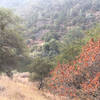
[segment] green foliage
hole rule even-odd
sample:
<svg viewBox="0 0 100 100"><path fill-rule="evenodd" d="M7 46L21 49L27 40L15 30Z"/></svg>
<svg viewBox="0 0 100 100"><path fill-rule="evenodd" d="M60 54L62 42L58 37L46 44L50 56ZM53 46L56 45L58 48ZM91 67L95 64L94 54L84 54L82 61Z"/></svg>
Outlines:
<svg viewBox="0 0 100 100"><path fill-rule="evenodd" d="M32 63L29 67L31 74L32 72L31 76L31 80L34 80L32 81L36 80L40 81L44 79L44 78L48 76L49 73L52 68L53 65L52 64L49 60L48 58L43 58L37 57L39 58L35 58ZM34 73L34 74L33 75L33 73Z"/></svg>
<svg viewBox="0 0 100 100"><path fill-rule="evenodd" d="M85 36L82 30L78 27L77 29L77 27L73 29L69 31L70 32L66 35L65 36L63 41L64 41L62 44L60 51L60 55L59 53L58 56L56 58L56 62L64 63L68 63L76 59L76 55L77 57L79 55L81 51L81 47L85 44L84 40L83 40Z"/></svg>
<svg viewBox="0 0 100 100"><path fill-rule="evenodd" d="M69 45L75 46L73 45L80 41L85 37L86 39L87 37L87 36L84 31L90 28L94 25L94 23L100 19L100 17L97 15L99 10L96 9L100 8L97 6L99 5L98 0L89 0L85 2L84 1L84 0L63 0L56 0L56 3L54 0L50 0L46 1L41 0L39 1L40 2L36 1L37 3L36 4L31 1L28 2L32 2L27 6L27 13L26 11L23 15L25 19L26 23L27 30L26 33L26 39L30 39L30 38L36 41L41 39L44 41L44 45L38 50L37 44L33 46L32 44L31 52L33 55L34 57L34 53L36 56L40 56L44 57L47 56L51 58L55 57L61 53L60 49L63 48L61 45L65 44L66 49L72 47ZM27 42L30 44L32 43ZM82 45L84 44L83 42Z"/></svg>
<svg viewBox="0 0 100 100"><path fill-rule="evenodd" d="M54 39L50 40L50 41L45 43L43 47L43 56L53 57L57 55L57 53L58 55L60 51L59 48L59 42Z"/></svg>
<svg viewBox="0 0 100 100"><path fill-rule="evenodd" d="M77 56L80 54L81 50L81 48L82 44L78 43L80 44L72 44L68 46L63 47L60 54L56 57L56 61L62 63L68 63L76 59L76 55Z"/></svg>
<svg viewBox="0 0 100 100"><path fill-rule="evenodd" d="M15 16L10 10L6 9L1 9L0 7L0 71L3 71L8 69L12 69L12 67L14 67L16 63L16 60L19 55L23 55L24 54L26 50L25 45L22 38L18 35L18 33L16 29L17 24L18 20L17 22L18 17Z"/></svg>
<svg viewBox="0 0 100 100"><path fill-rule="evenodd" d="M18 57L16 62L17 64L16 70L19 72L27 72L31 69L29 69L29 65L33 62L33 58L32 58L28 56L21 56L23 57Z"/></svg>
<svg viewBox="0 0 100 100"><path fill-rule="evenodd" d="M62 62L60 63L67 62L74 60L76 56L78 56L81 50L81 46L85 44L91 37L95 37L95 41L100 35L99 36L100 29L100 25L99 25L94 28L90 30L89 30L86 35L84 31L85 30L91 27L94 23L95 22L99 20L100 18L96 15L100 9L99 4L100 6L99 0L87 0L85 3L84 0L56 0L56 2L53 0L44 1L40 0L36 4L30 0L27 9L25 13L24 7L23 5L23 9L20 9L24 12L21 12L24 17L26 26L25 34L22 36L24 36L29 46L31 44L31 42L27 40L31 39L36 41L42 39L45 41L43 46L38 44L38 43L31 46L30 51L33 55L39 56L44 58L35 58L38 59L37 63L33 62L33 66L39 68L36 70L42 69L43 65L48 66L49 66L48 63L50 62L45 62L44 59L47 60L43 57L48 57L51 64L50 58L51 59L52 58L54 63L58 63L56 62L58 61ZM2 8L0 8L0 65L5 66L15 66L16 60L18 64L18 66L23 66L22 70L28 70L25 66L26 66L30 65L32 61L31 62L30 58L25 57L24 59L23 54L24 53L25 54L26 49L23 40L20 36L23 30L20 28L19 21L21 21L18 17L13 14L10 10ZM37 71L38 75L35 73L36 76L41 75ZM21 67L18 69L21 70ZM56 61L55 59L56 56Z"/></svg>
<svg viewBox="0 0 100 100"><path fill-rule="evenodd" d="M48 34L47 32L43 38L44 41L45 39L45 42L48 42L52 39L59 40L59 36L58 33L50 32Z"/></svg>
<svg viewBox="0 0 100 100"><path fill-rule="evenodd" d="M68 34L65 38L65 43L63 44L64 48L63 46L62 48L59 55L56 57L56 61L60 61L62 63L69 63L69 62L74 60L77 58L75 57L79 55L81 51L81 47L87 43L91 38L94 38L94 40L98 40L100 37L100 33L99 35L100 30L100 26L98 23L96 26L91 29L89 29L89 31L84 32L87 34L84 35L82 31L78 28L77 30L77 28L69 32L69 36Z"/></svg>
<svg viewBox="0 0 100 100"><path fill-rule="evenodd" d="M87 42L88 41L92 38L94 38L94 40L98 40L100 37L100 23L96 25L95 24L95 28L94 26L93 28L88 30L86 33L85 41Z"/></svg>
<svg viewBox="0 0 100 100"><path fill-rule="evenodd" d="M87 29L91 26L92 26L94 22L98 21L100 18L95 14L99 12L97 11L100 11L100 7L99 6L100 4L98 0L89 0L85 2L83 1L85 0L64 0L62 1L56 0L56 2L52 0L45 1L41 0L35 4L31 1L29 2L32 2L28 4L32 4L28 6L32 8L28 8L28 15L26 12L25 16L25 20L26 18L28 25L27 23L28 28L32 30L32 35L33 33L38 34L40 32L41 32L40 36L43 37L43 35L41 34L48 33L44 30L47 29L50 33L51 29L53 32L58 32L58 34L67 33L67 29L65 28L72 26L80 26L82 28L83 26L83 30Z"/></svg>
<svg viewBox="0 0 100 100"><path fill-rule="evenodd" d="M64 39L65 37L65 41L66 43L70 42L70 44L76 41L79 41L84 38L85 35L83 30L79 27L76 27L74 28L67 33L69 34L65 35Z"/></svg>

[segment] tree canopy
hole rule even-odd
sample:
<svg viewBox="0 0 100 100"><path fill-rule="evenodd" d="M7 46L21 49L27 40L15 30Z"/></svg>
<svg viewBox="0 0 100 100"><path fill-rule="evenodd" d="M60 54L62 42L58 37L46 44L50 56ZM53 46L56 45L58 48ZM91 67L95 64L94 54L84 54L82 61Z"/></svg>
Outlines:
<svg viewBox="0 0 100 100"><path fill-rule="evenodd" d="M20 55L22 55L25 51L25 45L23 41L23 40L18 33L18 30L17 32L16 28L18 24L18 20L19 20L17 16L13 14L10 10L2 8L0 8L0 71L2 71L6 69L5 67L9 68L7 67L9 67L10 70L11 66L14 66L16 61L15 59Z"/></svg>

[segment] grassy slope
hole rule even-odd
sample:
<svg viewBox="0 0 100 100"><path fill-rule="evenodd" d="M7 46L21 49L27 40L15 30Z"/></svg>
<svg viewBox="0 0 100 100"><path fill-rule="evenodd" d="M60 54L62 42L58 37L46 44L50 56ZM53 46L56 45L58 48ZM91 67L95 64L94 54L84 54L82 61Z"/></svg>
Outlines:
<svg viewBox="0 0 100 100"><path fill-rule="evenodd" d="M4 90L0 90L0 100L48 100L46 99L45 99L37 89L30 84L29 83L25 84L27 83L24 84L19 82L16 82L7 78L8 77L2 77L0 80L0 87L3 88L4 86L5 89Z"/></svg>
<svg viewBox="0 0 100 100"><path fill-rule="evenodd" d="M31 83L28 81L27 81L23 83L22 82L22 81L24 78L22 80L18 80L17 78L13 80L12 80L5 76L1 76L3 77L0 77L0 100L66 100L66 99L62 98L62 99L60 97L54 96L48 93L42 92L44 91L40 91L36 88L36 84L32 83ZM68 98L67 100L70 100Z"/></svg>

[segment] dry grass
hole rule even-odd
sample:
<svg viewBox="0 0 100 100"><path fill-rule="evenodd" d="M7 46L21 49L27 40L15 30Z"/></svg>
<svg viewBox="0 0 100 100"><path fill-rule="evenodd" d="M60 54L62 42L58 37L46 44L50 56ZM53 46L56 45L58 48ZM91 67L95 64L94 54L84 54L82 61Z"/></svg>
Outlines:
<svg viewBox="0 0 100 100"><path fill-rule="evenodd" d="M21 77L19 81L19 77L12 80L5 76L1 76L0 79L0 100L66 100L66 99L51 95L51 94L43 92L44 91L39 91L36 86L36 84L32 83L28 82L30 81L25 81L25 82L24 84L24 79L23 77L21 81ZM68 98L67 100L69 100Z"/></svg>
<svg viewBox="0 0 100 100"><path fill-rule="evenodd" d="M27 78L22 78L20 75L19 73L16 77L16 74L13 80L12 80L5 76L0 76L0 100L73 100L68 98L62 97L54 96L49 93L43 91L39 91L36 86L37 86L37 83L32 83L27 80ZM72 99L75 100L80 100L82 99L76 98ZM92 99L88 99L86 100L90 100Z"/></svg>
<svg viewBox="0 0 100 100"><path fill-rule="evenodd" d="M13 80L12 80L5 76L0 76L0 100L73 100L68 98L63 97L55 96L49 93L43 91L39 91L36 86L37 86L37 83L33 83L29 82L27 78L22 78L20 75L19 73L17 76L15 76ZM76 98L72 99L75 100L80 100L82 99ZM88 99L86 100L91 100L92 99ZM87 99L83 99L85 100Z"/></svg>
<svg viewBox="0 0 100 100"><path fill-rule="evenodd" d="M41 95L41 93L39 93L39 92L35 87L34 88L32 84L27 85L29 84L24 84L19 82L15 82L15 81L8 79L10 78L5 77L1 77L0 80L0 100L48 100L46 98Z"/></svg>

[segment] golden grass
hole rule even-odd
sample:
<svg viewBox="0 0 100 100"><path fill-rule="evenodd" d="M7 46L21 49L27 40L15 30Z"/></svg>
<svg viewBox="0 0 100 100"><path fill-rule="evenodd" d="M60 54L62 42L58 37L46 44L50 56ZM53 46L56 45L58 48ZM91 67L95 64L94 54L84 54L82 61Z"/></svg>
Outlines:
<svg viewBox="0 0 100 100"><path fill-rule="evenodd" d="M0 100L48 100L46 98L42 96L40 92L34 87L32 86L34 85L28 84L30 85L26 84L23 84L19 82L15 82L15 81L8 79L10 78L5 77L1 77L0 82L0 86L6 88L2 91L0 91Z"/></svg>
<svg viewBox="0 0 100 100"><path fill-rule="evenodd" d="M35 83L32 83L28 81L26 83L26 80L24 84L23 81L24 83L24 79L23 77L21 81L21 77L20 80L16 78L15 78L12 80L5 76L1 76L0 79L0 100L67 100L63 98L62 97L54 96L49 93L41 91L38 90ZM66 99L68 100L70 99Z"/></svg>

